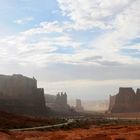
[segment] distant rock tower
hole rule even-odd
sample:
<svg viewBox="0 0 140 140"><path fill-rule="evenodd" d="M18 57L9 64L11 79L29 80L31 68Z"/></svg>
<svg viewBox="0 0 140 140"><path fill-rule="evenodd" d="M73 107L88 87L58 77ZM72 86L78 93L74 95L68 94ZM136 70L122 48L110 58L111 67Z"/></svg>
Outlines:
<svg viewBox="0 0 140 140"><path fill-rule="evenodd" d="M112 96L111 94L110 96L109 106L108 110L111 111L115 104L116 95Z"/></svg>
<svg viewBox="0 0 140 140"><path fill-rule="evenodd" d="M75 108L77 112L81 112L85 110L84 109L83 107L80 99L76 99L76 107Z"/></svg>
<svg viewBox="0 0 140 140"><path fill-rule="evenodd" d="M53 102L46 102L46 106L47 106L52 109L52 110L56 112L65 115L63 114L68 115L72 115L73 114L74 115L78 113L74 110L73 109L73 108L68 105L67 100L67 93L65 92L58 92L56 96L55 95L52 101ZM46 98L50 97L48 95L47 94Z"/></svg>
<svg viewBox="0 0 140 140"><path fill-rule="evenodd" d="M63 95L63 102L66 106L67 104L67 96L66 91Z"/></svg>
<svg viewBox="0 0 140 140"><path fill-rule="evenodd" d="M67 95L65 91L65 93L61 92L60 94L59 91L56 97L56 104L62 105L66 106L67 104Z"/></svg>

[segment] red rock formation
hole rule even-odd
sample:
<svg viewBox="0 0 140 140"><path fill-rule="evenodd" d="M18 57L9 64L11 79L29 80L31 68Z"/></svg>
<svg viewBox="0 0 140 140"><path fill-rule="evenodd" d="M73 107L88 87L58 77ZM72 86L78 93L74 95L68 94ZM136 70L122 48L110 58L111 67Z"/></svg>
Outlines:
<svg viewBox="0 0 140 140"><path fill-rule="evenodd" d="M120 87L119 92L116 96L115 94L115 102L113 101L115 103L110 102L109 112L114 113L127 113L136 112L140 112L140 89L137 89L136 95L133 89L131 88L121 88ZM111 101L114 99L110 100Z"/></svg>
<svg viewBox="0 0 140 140"><path fill-rule="evenodd" d="M61 92L62 93L58 93L56 96L52 95L45 94L46 103L46 107L47 106L57 113L59 114L68 115L75 115L77 114L73 108L68 105L67 100L67 95L65 91L65 93Z"/></svg>
<svg viewBox="0 0 140 140"><path fill-rule="evenodd" d="M135 109L140 111L140 89L137 89L136 92L135 102L134 103Z"/></svg>
<svg viewBox="0 0 140 140"><path fill-rule="evenodd" d="M116 95L112 96L110 95L109 107L109 111L112 110L112 109L115 104Z"/></svg>
<svg viewBox="0 0 140 140"><path fill-rule="evenodd" d="M4 75L0 75L0 110L8 111L14 113L18 113L28 115L26 114L33 115L45 115L46 113L45 101L44 94L44 89L38 88L37 87L37 82L35 78L30 78L20 75L14 75L10 76Z"/></svg>
<svg viewBox="0 0 140 140"><path fill-rule="evenodd" d="M75 108L77 112L83 112L84 110L84 108L83 107L80 99L76 99L76 107Z"/></svg>

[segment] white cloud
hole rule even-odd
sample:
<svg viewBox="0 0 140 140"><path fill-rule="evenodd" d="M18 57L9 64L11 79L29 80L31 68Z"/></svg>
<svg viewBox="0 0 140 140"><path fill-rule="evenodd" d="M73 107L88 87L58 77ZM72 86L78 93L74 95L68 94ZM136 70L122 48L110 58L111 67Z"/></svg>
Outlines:
<svg viewBox="0 0 140 140"><path fill-rule="evenodd" d="M64 14L70 17L72 21L64 22L55 21L51 22L42 22L37 26L18 34L17 35L3 38L0 39L0 47L1 53L0 57L4 59L12 59L17 62L21 64L35 64L39 66L45 66L50 63L63 63L70 64L95 65L112 66L124 64L140 64L140 59L127 55L127 56L120 53L121 49L126 48L134 48L139 50L139 44L135 44L127 45L130 41L140 36L140 32L139 25L140 21L139 16L139 1L137 0L134 1L130 0L116 0L112 2L111 0L103 0L105 1L97 0L86 0L88 1L80 0L70 0L66 1L62 0L58 0L60 8ZM86 30L90 28L93 32L95 27L101 28L104 26L105 33L103 33L96 38L91 39L88 44L82 40L76 40L73 35L75 32L77 33L82 30ZM26 18L18 22L20 23L31 20L31 18ZM65 48L67 52L59 53L59 49L63 49ZM69 52L69 48L73 50L73 53L69 53ZM98 56L101 59L94 59ZM100 25L96 23L100 23L101 27Z"/></svg>
<svg viewBox="0 0 140 140"><path fill-rule="evenodd" d="M39 82L39 86L43 86L45 89L46 93L54 94L55 96L58 92L65 91L66 91L68 95L72 95L67 97L69 98L73 98L73 99L77 98L81 98L83 100L92 100L105 99L109 99L109 94L114 95L118 93L118 88L121 87L132 87L136 88L139 86L140 82L140 80L134 80L130 79L128 80L104 80L100 81L90 80L73 80L69 81L53 82L45 82L41 81Z"/></svg>
<svg viewBox="0 0 140 140"><path fill-rule="evenodd" d="M99 37L97 40L93 41L93 47L96 48L96 52L97 52L102 55L102 56L108 60L109 59L120 62L127 63L138 63L140 62L140 58L135 58L130 56L126 56L120 53L121 49L126 48L132 49L137 48L137 49L139 48L139 44L135 44L135 43L130 45L129 42L130 42L136 38L138 38L140 35L140 30L139 26L140 24L140 20L139 15L140 17L139 4L140 3L139 1L135 1L129 8L125 10L118 15L117 15L115 20L114 23L114 29Z"/></svg>
<svg viewBox="0 0 140 140"><path fill-rule="evenodd" d="M25 18L18 19L13 22L20 25L22 24L25 24L34 20L34 18L32 17L23 17Z"/></svg>
<svg viewBox="0 0 140 140"><path fill-rule="evenodd" d="M104 80L100 81L90 80L74 80L68 81L52 82L41 82L40 80L39 85L43 85L43 86L46 90L47 91L51 93L55 94L59 91L67 89L69 91L74 88L74 89L91 88L99 86L108 86L121 87L119 86L126 87L138 87L140 83L140 80L135 80L130 79L126 80ZM55 90L54 88L55 86ZM115 92L114 93L115 95Z"/></svg>
<svg viewBox="0 0 140 140"><path fill-rule="evenodd" d="M109 87L113 89L112 87L127 86L138 86L140 82L138 79L140 78L139 74L140 68L140 57L134 57L133 55L123 54L122 49L135 49L137 56L140 52L140 44L132 41L140 37L140 12L139 8L140 2L139 0L66 0L57 0L62 13L68 17L63 21L45 21L29 29L12 36L2 37L0 39L0 65L1 63L0 72L3 73L22 73L29 76L36 76L40 84L41 87L46 87L46 91L50 92L52 91L56 93L59 90L64 90L69 91L71 95L78 93L79 95L86 96L85 92L88 92L89 96L100 93L105 92L108 94L109 90L104 90ZM35 19L31 17L24 18L16 20L15 24L25 24ZM99 86L99 90L95 90L93 89ZM98 29L100 33L95 34Z"/></svg>
<svg viewBox="0 0 140 140"><path fill-rule="evenodd" d="M80 47L81 43L75 40L65 33L58 34L57 36L41 35L45 32L40 31L39 36L36 33L36 28L34 28L32 33L30 34L27 33L28 31L23 32L18 34L19 35L6 37L0 39L0 47L1 53L0 55L1 59L8 59L12 60L14 59L18 63L26 65L33 64L40 66L44 66L44 68L47 64L52 62L53 63L59 62L66 63L74 62L75 60L74 58L72 61L73 55L69 54L64 54L66 53L61 54L59 53L59 49L63 48L68 49L66 48L71 48L76 49L79 45ZM54 29L54 31L58 33L59 31ZM42 30L45 28L43 27L40 29ZM49 32L53 34L53 31ZM58 49L58 53L57 51Z"/></svg>
<svg viewBox="0 0 140 140"><path fill-rule="evenodd" d="M118 15L128 8L130 8L128 7L136 1L132 0L113 0L115 1L109 0L85 0L66 0L68 1L62 0L57 0L59 4L61 11L62 9L63 14L69 16L73 22L74 21L77 25L80 25L79 28L90 28L94 27L107 28L111 28L114 20L116 17ZM78 29L78 26L77 27Z"/></svg>
<svg viewBox="0 0 140 140"><path fill-rule="evenodd" d="M57 32L58 33L63 33L64 30L70 27L68 27L70 24L66 22L60 23L58 21L54 21L52 22L41 22L39 26L40 27L36 27L23 32L23 34L28 35L29 35L44 34Z"/></svg>

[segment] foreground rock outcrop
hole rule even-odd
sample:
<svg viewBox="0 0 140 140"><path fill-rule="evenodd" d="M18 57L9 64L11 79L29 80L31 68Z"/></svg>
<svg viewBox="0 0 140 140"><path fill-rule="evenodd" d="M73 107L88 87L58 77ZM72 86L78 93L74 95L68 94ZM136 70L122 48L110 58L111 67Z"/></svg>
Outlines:
<svg viewBox="0 0 140 140"><path fill-rule="evenodd" d="M135 91L131 88L122 88L122 86L119 90L119 93L113 96L110 96L110 100L109 111L111 113L127 113L140 112L140 89L137 89L136 94Z"/></svg>
<svg viewBox="0 0 140 140"><path fill-rule="evenodd" d="M0 75L0 110L6 111L18 114L28 115L32 115L43 116L47 114L47 109L45 105L44 90L43 88L37 88L37 80L34 78L30 78L17 74L15 74L11 76L5 75Z"/></svg>

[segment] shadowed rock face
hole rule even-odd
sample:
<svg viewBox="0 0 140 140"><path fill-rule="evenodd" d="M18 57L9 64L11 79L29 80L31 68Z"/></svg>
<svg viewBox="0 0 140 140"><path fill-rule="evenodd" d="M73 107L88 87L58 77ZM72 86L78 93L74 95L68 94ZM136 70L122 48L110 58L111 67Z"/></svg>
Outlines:
<svg viewBox="0 0 140 140"><path fill-rule="evenodd" d="M137 89L136 93L136 97L134 105L135 105L136 110L139 110L140 112L140 89Z"/></svg>
<svg viewBox="0 0 140 140"><path fill-rule="evenodd" d="M47 106L52 110L56 112L56 113L60 115L60 114L63 115L61 114L66 115L75 115L77 114L74 108L70 107L67 102L67 95L65 91L65 93L61 92L60 94L60 92L55 96L53 95L45 94L46 106Z"/></svg>
<svg viewBox="0 0 140 140"><path fill-rule="evenodd" d="M80 99L76 99L76 107L75 108L77 112L83 112L84 110L84 108L83 107Z"/></svg>
<svg viewBox="0 0 140 140"><path fill-rule="evenodd" d="M119 91L119 93L113 97L111 97L110 102L109 112L114 113L127 113L136 112L140 112L140 102L139 104L140 98L140 89L137 89L137 90L136 94L132 88L120 88Z"/></svg>
<svg viewBox="0 0 140 140"><path fill-rule="evenodd" d="M44 89L42 88L37 88L37 82L35 78L30 78L20 75L14 75L10 76L4 75L0 75L0 110L8 111L13 113L29 115L36 115L41 116L46 114L45 100L44 95Z"/></svg>

